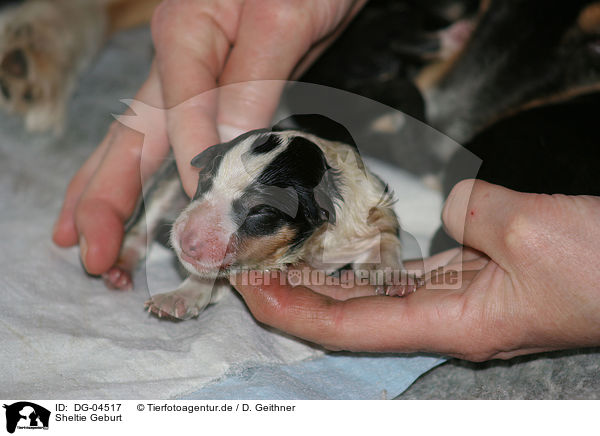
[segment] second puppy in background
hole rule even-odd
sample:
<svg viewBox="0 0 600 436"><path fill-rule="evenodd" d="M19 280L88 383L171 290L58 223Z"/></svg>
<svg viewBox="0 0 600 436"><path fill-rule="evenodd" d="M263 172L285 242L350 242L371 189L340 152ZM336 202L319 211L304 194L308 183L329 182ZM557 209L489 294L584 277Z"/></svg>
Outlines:
<svg viewBox="0 0 600 436"><path fill-rule="evenodd" d="M67 105L81 73L86 69L110 36L117 31L148 22L159 0L22 0L10 2L6 5L0 5L0 108L23 116L27 130L61 132L65 126Z"/></svg>

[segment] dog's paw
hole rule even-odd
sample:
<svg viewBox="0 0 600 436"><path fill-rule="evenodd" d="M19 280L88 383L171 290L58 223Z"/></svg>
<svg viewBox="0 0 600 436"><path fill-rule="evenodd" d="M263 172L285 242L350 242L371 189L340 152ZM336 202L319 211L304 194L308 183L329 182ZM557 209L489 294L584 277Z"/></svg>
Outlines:
<svg viewBox="0 0 600 436"><path fill-rule="evenodd" d="M391 285L383 287L385 291L385 295L395 297L404 297L416 292L417 289L425 285L425 281L423 278L412 276L408 276L405 281L405 283Z"/></svg>
<svg viewBox="0 0 600 436"><path fill-rule="evenodd" d="M64 0L42 1L26 1L19 6L3 9L0 15L0 106L12 113L19 114L24 118L27 130L40 131L54 130L57 134L62 130L65 122L67 102L74 88L75 81L78 75L89 62L100 46L106 31L102 15L98 13L98 6L90 7L96 2L73 2Z"/></svg>
<svg viewBox="0 0 600 436"><path fill-rule="evenodd" d="M48 66L45 71L40 71L40 65L46 65L53 60L47 58L47 54L41 53L35 42L33 26L29 24L22 24L15 26L6 24L0 33L0 105L12 113L24 115L28 130L46 130L62 123L65 111L61 104L58 79Z"/></svg>
<svg viewBox="0 0 600 436"><path fill-rule="evenodd" d="M129 290L133 289L133 284L132 275L130 271L124 268L115 265L109 269L106 273L102 274L102 277L105 284L109 289L122 290Z"/></svg>
<svg viewBox="0 0 600 436"><path fill-rule="evenodd" d="M200 293L194 290L186 289L155 295L145 303L145 307L149 312L153 313L159 317L167 317L184 320L198 316L210 302L211 298L211 293Z"/></svg>

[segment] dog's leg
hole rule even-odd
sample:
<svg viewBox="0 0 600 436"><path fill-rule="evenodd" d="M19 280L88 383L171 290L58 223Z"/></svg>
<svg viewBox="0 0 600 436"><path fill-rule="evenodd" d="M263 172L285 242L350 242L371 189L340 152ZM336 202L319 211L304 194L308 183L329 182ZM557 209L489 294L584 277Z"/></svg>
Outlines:
<svg viewBox="0 0 600 436"><path fill-rule="evenodd" d="M382 206L373 207L370 211L367 220L368 225L377 229L378 244L373 244L372 249L363 254L353 265L355 269L360 269L379 270L390 269L397 270L402 268L401 253L401 244L398 236L399 228L399 224L397 218L390 205L386 204Z"/></svg>
<svg viewBox="0 0 600 436"><path fill-rule="evenodd" d="M369 271L370 278L377 279L377 283L373 283L375 287L375 293L379 295L398 296L404 296L415 291L417 287L423 281L405 273L401 257L401 242L398 235L399 225L394 212L388 207L375 207L370 211L368 219L369 224L379 229L379 244L375 244L371 250L367 252L352 265L355 270Z"/></svg>
<svg viewBox="0 0 600 436"><path fill-rule="evenodd" d="M187 278L175 291L154 295L145 305L149 312L153 313L160 317L171 317L179 319L187 319L198 316L209 304L214 303L220 300L228 289L227 281L220 279L206 279L193 275Z"/></svg>

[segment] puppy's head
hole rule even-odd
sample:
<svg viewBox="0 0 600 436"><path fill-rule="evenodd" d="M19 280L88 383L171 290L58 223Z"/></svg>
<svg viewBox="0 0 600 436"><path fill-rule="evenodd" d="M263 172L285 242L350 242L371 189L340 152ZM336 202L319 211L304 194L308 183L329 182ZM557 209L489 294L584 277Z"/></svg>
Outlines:
<svg viewBox="0 0 600 436"><path fill-rule="evenodd" d="M232 268L262 268L280 266L288 262L308 238L328 223L336 223L335 201L341 200L336 173L328 164L325 154L317 143L323 139L300 131L275 128L271 130L258 130L247 133L227 143L215 145L194 158L192 165L200 169L198 187L194 199L178 218L173 227L171 242L181 262L191 273L206 276L224 275Z"/></svg>

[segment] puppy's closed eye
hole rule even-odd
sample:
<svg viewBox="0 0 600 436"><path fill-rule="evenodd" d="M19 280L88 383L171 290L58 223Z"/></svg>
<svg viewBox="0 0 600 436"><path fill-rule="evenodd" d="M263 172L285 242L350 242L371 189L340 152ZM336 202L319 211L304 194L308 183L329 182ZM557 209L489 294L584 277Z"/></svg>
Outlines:
<svg viewBox="0 0 600 436"><path fill-rule="evenodd" d="M258 236L271 234L283 224L282 215L283 213L270 206L266 205L258 205L250 209L240 229L245 233L254 236Z"/></svg>

